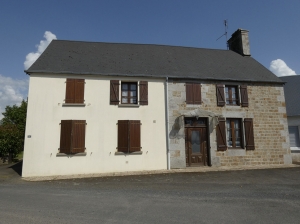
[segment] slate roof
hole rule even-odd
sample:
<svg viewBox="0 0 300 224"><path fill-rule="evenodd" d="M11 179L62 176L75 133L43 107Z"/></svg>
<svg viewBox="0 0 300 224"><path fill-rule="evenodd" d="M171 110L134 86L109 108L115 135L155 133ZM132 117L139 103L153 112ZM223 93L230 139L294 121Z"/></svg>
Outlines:
<svg viewBox="0 0 300 224"><path fill-rule="evenodd" d="M287 116L293 116L300 115L300 75L292 75L294 76L290 76L280 77L280 79L286 83L284 86L284 90L286 105L287 112Z"/></svg>
<svg viewBox="0 0 300 224"><path fill-rule="evenodd" d="M207 49L199 48L158 45L111 43L53 40L44 52L28 70L24 70L29 74L34 73L52 73L56 74L63 73L72 74L111 75L142 76L157 77L182 78L217 80L224 80L262 82L268 82L283 83L275 75L251 57L244 57L232 51L228 50Z"/></svg>

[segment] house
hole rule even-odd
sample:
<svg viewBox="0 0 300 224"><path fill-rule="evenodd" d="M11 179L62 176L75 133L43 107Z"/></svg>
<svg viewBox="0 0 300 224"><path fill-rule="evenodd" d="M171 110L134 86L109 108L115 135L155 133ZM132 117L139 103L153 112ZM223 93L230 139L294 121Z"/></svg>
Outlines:
<svg viewBox="0 0 300 224"><path fill-rule="evenodd" d="M251 57L248 36L248 31L239 29L232 36L228 43L231 50L221 50L171 46L139 44L124 44L54 40L32 66L25 72L30 76L23 170L22 177L102 173L168 169L173 168L184 168L190 166L222 166L272 164L287 164L291 162L283 85L282 81Z"/></svg>
<svg viewBox="0 0 300 224"><path fill-rule="evenodd" d="M281 80L285 82L284 89L286 103L287 115L288 125L290 144L291 153L293 162L300 162L300 107L299 101L300 97L300 92L299 88L300 84L300 76L298 75L294 75L292 76L288 76L280 77Z"/></svg>

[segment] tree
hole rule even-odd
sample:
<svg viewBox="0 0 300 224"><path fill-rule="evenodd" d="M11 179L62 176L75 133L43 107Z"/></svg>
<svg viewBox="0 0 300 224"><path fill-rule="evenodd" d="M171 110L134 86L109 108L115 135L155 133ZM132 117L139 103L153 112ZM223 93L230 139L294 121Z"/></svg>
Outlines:
<svg viewBox="0 0 300 224"><path fill-rule="evenodd" d="M7 157L10 163L18 154L19 152L23 150L24 146L24 141L26 122L27 106L27 102L23 100L20 106L15 105L13 106L6 106L5 111L3 114L3 118L0 123L0 155L3 160L6 160Z"/></svg>

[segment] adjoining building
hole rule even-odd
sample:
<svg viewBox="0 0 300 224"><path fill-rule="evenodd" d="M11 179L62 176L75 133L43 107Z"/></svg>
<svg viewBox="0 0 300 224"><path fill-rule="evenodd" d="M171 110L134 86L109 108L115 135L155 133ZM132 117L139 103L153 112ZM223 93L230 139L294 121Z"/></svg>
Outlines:
<svg viewBox="0 0 300 224"><path fill-rule="evenodd" d="M286 82L284 86L285 97L287 113L288 127L289 132L290 146L292 157L293 162L300 162L300 102L299 104L300 96L300 91L299 87L300 85L300 76L298 75L292 75L294 76L289 76L279 77L282 81Z"/></svg>

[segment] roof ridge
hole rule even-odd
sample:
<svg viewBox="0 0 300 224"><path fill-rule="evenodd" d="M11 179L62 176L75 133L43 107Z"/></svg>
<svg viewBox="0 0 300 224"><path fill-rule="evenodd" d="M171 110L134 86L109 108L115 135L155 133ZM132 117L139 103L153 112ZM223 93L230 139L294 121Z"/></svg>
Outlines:
<svg viewBox="0 0 300 224"><path fill-rule="evenodd" d="M142 43L137 43L119 42L108 42L92 41L74 40L66 40L56 39L52 41L59 42L57 41L68 42L92 43L106 44L119 45L117 44L124 45L139 45L150 46L167 47L173 47L186 48L199 49L208 50L225 51L229 51L231 50L224 49L206 48L196 47L190 46L172 45L160 44Z"/></svg>

